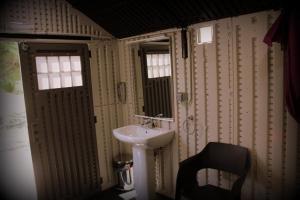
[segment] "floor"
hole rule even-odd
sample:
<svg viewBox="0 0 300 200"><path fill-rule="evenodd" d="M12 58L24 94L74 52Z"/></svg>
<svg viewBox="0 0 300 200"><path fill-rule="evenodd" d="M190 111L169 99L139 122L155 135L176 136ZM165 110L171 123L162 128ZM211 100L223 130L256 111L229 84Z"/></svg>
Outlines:
<svg viewBox="0 0 300 200"><path fill-rule="evenodd" d="M124 192L116 189L117 188L112 188L107 190L106 190L101 193L101 194L96 197L95 197L91 200L123 200L122 198L118 196L118 195L123 193ZM172 200L172 199L159 194L156 194L156 199L154 200ZM134 198L130 200L135 200L135 198Z"/></svg>

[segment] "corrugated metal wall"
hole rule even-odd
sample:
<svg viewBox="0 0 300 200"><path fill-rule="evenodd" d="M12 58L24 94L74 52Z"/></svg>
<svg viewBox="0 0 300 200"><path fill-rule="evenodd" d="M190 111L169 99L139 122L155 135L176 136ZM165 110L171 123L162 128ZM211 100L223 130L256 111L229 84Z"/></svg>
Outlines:
<svg viewBox="0 0 300 200"><path fill-rule="evenodd" d="M284 108L283 95L283 60L281 48L277 43L269 49L262 41L265 34L272 23L278 17L278 12L268 11L197 24L189 27L190 57L185 60L181 58L181 38L180 31L170 31L167 35L171 36L173 47L173 80L175 93L192 91L191 101L187 104L175 103L175 123L165 124L176 129L176 137L172 144L160 156L161 161L157 162L160 184L158 189L163 190L166 194L174 192L175 179L179 161L183 160L201 151L206 144L211 141L217 141L241 145L250 149L252 158L252 167L243 189L243 199L288 199L299 182L299 176L295 176L299 170L299 138L296 133L300 131L297 125ZM135 80L127 43L149 37L151 33L147 35L121 40L119 47L122 51L120 55L121 69L127 72L122 74L130 87L127 116L123 119L126 125L137 121L131 117L135 111L135 93L132 89ZM227 174L212 170L199 173L199 182L215 184L227 188L232 184L234 177ZM214 25L214 39L212 44L196 45L196 32L198 28L207 25ZM191 114L195 120L189 123L189 129L185 128L183 123ZM160 34L155 32L153 36Z"/></svg>

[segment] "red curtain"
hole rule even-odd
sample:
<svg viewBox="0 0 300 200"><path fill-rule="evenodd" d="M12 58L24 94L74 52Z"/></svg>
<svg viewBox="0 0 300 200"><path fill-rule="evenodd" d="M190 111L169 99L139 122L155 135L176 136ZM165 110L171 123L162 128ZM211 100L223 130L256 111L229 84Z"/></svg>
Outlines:
<svg viewBox="0 0 300 200"><path fill-rule="evenodd" d="M295 10L283 11L274 23L267 33L263 41L270 46L272 46L272 42L279 42L284 50L284 87L285 103L289 112L299 124L300 122L300 58L300 39L299 41L300 33L300 14L296 12L296 8Z"/></svg>

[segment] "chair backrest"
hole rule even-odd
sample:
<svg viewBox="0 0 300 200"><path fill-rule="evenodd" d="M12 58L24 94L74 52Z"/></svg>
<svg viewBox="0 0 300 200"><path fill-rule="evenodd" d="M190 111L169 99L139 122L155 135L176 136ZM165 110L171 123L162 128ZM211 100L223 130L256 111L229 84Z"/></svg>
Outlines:
<svg viewBox="0 0 300 200"><path fill-rule="evenodd" d="M211 142L206 145L206 146L202 151L204 159L203 162L205 168L211 168L225 171L230 172L236 174L240 176L245 175L248 171L250 167L250 157L249 152L247 148L236 145L221 143Z"/></svg>

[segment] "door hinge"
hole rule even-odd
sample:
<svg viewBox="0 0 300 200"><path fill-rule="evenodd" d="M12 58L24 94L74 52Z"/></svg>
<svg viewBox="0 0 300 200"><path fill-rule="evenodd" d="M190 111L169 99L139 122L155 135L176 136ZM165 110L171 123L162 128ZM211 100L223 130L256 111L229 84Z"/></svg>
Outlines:
<svg viewBox="0 0 300 200"><path fill-rule="evenodd" d="M97 123L97 116L94 116L94 123Z"/></svg>
<svg viewBox="0 0 300 200"><path fill-rule="evenodd" d="M25 43L22 42L21 45L20 45L22 50L24 51L28 51L29 47L29 45Z"/></svg>
<svg viewBox="0 0 300 200"><path fill-rule="evenodd" d="M93 57L91 55L91 51L89 49L88 53L89 51L89 58Z"/></svg>
<svg viewBox="0 0 300 200"><path fill-rule="evenodd" d="M138 56L141 56L141 50L138 50Z"/></svg>

